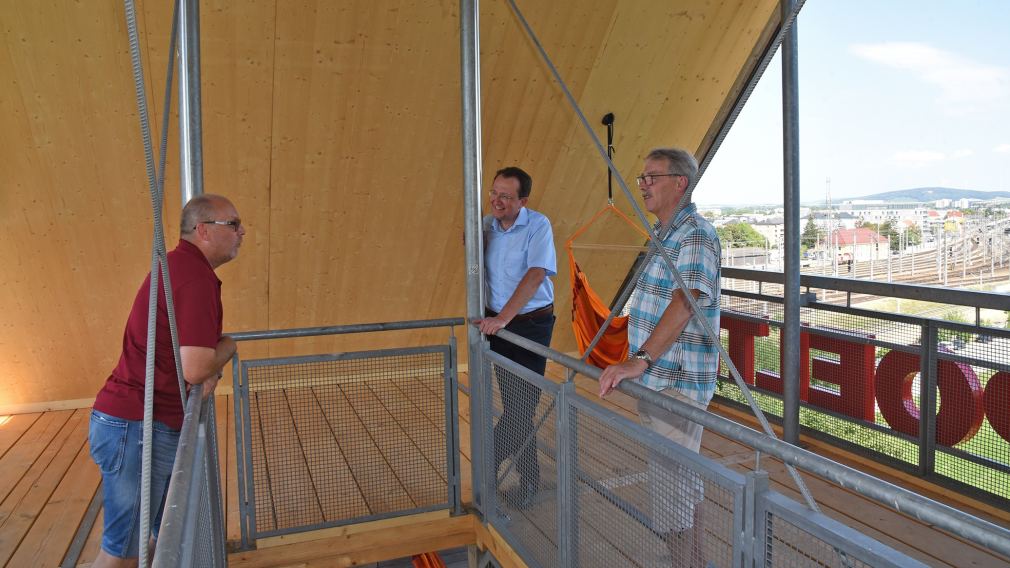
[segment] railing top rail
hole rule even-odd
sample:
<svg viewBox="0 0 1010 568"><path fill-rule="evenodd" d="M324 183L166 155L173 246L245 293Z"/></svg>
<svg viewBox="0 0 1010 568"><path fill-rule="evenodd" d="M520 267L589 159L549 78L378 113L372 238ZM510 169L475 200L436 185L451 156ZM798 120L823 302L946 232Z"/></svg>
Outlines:
<svg viewBox="0 0 1010 568"><path fill-rule="evenodd" d="M159 541L162 545L157 547L153 561L153 566L180 566L181 546L186 528L187 504L190 500L190 494L193 490L193 471L197 464L197 451L200 422L206 418L205 403L202 394L203 384L192 385L187 399L183 425L181 430L173 468L172 481L168 489L165 499L163 520L160 528Z"/></svg>
<svg viewBox="0 0 1010 568"><path fill-rule="evenodd" d="M844 305L809 301L804 307L813 309L918 326L930 324L939 328L978 334L999 338L1010 338L1010 329L986 326L980 324L951 321L936 317L925 317L921 315L909 315L885 311L879 311ZM784 325L781 320L767 317L762 313L756 313L731 305L721 307L721 313L725 316L747 319L760 323L765 323L777 327ZM779 296L752 293L729 289L722 289L723 298L729 297L778 304L783 304L783 298ZM831 328L812 326L803 330L813 333L822 334ZM884 346L887 342L870 339L869 343ZM989 363L978 362L973 364L984 365Z"/></svg>
<svg viewBox="0 0 1010 568"><path fill-rule="evenodd" d="M904 513L970 540L999 553L1010 556L1010 530L1001 527L943 504L759 432L732 421L655 392L633 381L622 381L617 389L637 399L641 399L694 421L715 432L749 445L757 450L775 456L784 462L820 476L845 488L853 490ZM548 358L595 380L599 379L600 369L568 355L546 347L505 330L500 330L496 335L507 341Z"/></svg>
<svg viewBox="0 0 1010 568"><path fill-rule="evenodd" d="M296 328L280 330L269 330L237 332L228 334L236 341L246 341L272 339L304 337L401 330L419 329L463 325L466 320L461 317L449 318L373 323L349 324L344 325Z"/></svg>
<svg viewBox="0 0 1010 568"><path fill-rule="evenodd" d="M801 286L810 288L825 289L873 295L991 309L1006 310L1010 301L1006 294L947 288L938 286L914 285L805 274L801 274ZM722 277L780 284L784 284L784 276L783 272L727 267L722 267Z"/></svg>

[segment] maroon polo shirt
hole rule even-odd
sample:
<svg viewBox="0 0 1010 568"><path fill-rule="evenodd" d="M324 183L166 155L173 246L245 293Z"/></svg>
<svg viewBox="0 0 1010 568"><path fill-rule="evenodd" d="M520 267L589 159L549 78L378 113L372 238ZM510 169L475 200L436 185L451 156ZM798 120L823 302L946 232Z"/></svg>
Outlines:
<svg viewBox="0 0 1010 568"><path fill-rule="evenodd" d="M223 316L221 297L221 283L207 259L197 247L188 241L180 240L176 248L167 255L180 346L194 346L215 348L221 336ZM150 273L137 294L126 325L121 356L118 364L97 396L94 408L104 413L128 420L142 420L144 412L144 384L146 371L147 332ZM154 383L154 419L176 429L181 429L184 413L181 401L166 306L163 279L159 278L159 289L156 340Z"/></svg>

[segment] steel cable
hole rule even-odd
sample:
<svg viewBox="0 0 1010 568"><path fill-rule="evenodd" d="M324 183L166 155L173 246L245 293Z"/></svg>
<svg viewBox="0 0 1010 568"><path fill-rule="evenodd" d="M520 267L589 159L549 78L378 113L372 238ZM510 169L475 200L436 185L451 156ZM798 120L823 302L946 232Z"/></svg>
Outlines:
<svg viewBox="0 0 1010 568"><path fill-rule="evenodd" d="M173 19L161 138L159 164L155 166L146 96L146 90L137 27L134 0L124 0L125 11L133 76L153 215L153 240L149 283L147 347L145 367L145 381L140 513L139 560L141 566L148 566L148 544L151 532L150 521L151 502L150 495L153 424L154 370L156 349L157 299L159 287L159 270L164 278L164 284L174 356L176 363L181 399L185 401L185 391L180 362L177 333L174 318L174 309L166 256L162 220L163 185L167 146L167 138L177 23L178 5L176 1Z"/></svg>
<svg viewBox="0 0 1010 568"><path fill-rule="evenodd" d="M584 114L529 24L516 4L514 0L508 0L510 7L536 48L603 159L614 174L622 191L631 205L643 226L650 230L650 254L656 253L660 254L680 289L686 289L683 279L660 240L660 235L667 235L676 214L659 231L653 230L642 210L635 200L627 185L588 122ZM714 338L716 347L723 361L754 412L764 432L770 437L777 438L768 421L719 339L719 335L705 318L692 295L684 293L693 315L710 338ZM785 464L789 473L808 506L817 513L820 509L795 467ZM781 24L772 44L772 51L780 45L805 2L801 0L797 2L787 18ZM677 208L677 213L685 206L696 182L694 180L691 187L687 188Z"/></svg>

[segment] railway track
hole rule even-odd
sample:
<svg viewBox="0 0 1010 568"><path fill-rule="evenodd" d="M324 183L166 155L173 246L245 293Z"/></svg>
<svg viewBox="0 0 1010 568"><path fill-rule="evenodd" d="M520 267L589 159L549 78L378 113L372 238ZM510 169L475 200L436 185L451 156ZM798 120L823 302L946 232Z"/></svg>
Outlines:
<svg viewBox="0 0 1010 568"><path fill-rule="evenodd" d="M968 262L963 262L959 259L948 261L946 282L943 281L942 271L938 269L936 258L938 253L935 249L906 254L904 258L896 257L891 259L890 282L906 284L954 287L967 287L986 283L1010 281L1010 264L1006 256L1001 267L997 256L994 263L979 251L967 255ZM839 267L839 277L863 280L888 281L887 260L868 261L854 262L850 272L845 264ZM803 268L802 274L833 276L833 266L811 266ZM821 301L835 302L839 298L845 299L846 293L826 291ZM872 296L853 294L850 300L853 304L877 298Z"/></svg>

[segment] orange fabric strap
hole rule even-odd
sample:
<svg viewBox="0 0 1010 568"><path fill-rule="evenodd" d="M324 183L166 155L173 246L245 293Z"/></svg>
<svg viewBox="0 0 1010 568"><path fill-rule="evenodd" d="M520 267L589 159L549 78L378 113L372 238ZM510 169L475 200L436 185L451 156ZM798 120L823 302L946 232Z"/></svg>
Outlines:
<svg viewBox="0 0 1010 568"><path fill-rule="evenodd" d="M648 234L637 224L612 204L609 204L599 211L567 240L566 247L568 254L572 292L572 327L580 353L584 353L611 311L589 284L588 276L580 269L574 257L573 242L606 213L614 214L634 228L644 237L648 239ZM588 362L602 369L609 365L627 360L629 348L627 334L628 316L620 316L613 319L591 354L587 358Z"/></svg>

